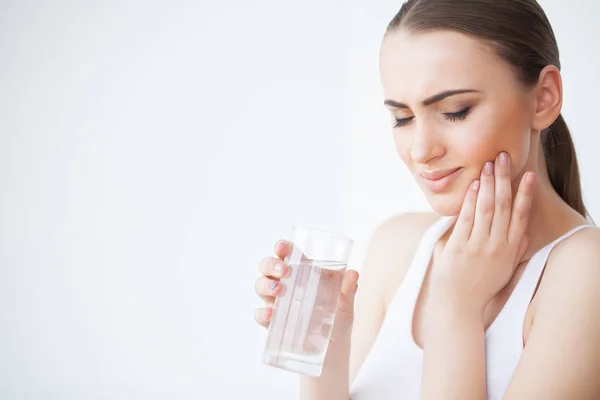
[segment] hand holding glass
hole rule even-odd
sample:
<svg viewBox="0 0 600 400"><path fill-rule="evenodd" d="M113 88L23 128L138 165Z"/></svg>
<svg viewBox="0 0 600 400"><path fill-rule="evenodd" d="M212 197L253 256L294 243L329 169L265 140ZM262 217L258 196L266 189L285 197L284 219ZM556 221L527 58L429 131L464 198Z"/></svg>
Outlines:
<svg viewBox="0 0 600 400"><path fill-rule="evenodd" d="M275 301L268 332L268 336L263 356L263 362L272 366L312 376L320 376L336 314L339 297L353 241L333 233L318 229L305 227L294 227L290 243L291 247L283 263L291 269L280 282L281 290Z"/></svg>

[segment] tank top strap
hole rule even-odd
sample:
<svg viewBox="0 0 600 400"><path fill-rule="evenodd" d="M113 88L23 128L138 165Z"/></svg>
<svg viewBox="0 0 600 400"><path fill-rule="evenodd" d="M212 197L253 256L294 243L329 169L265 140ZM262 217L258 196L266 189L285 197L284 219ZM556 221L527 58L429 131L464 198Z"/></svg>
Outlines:
<svg viewBox="0 0 600 400"><path fill-rule="evenodd" d="M406 308L411 319L426 274L436 245L441 237L445 234L457 218L444 216L434 222L423 234L416 251L409 269L398 291L403 293L403 298L408 307Z"/></svg>
<svg viewBox="0 0 600 400"><path fill-rule="evenodd" d="M587 227L592 227L595 225L587 224L583 224L572 229L542 248L535 253L530 260L510 297L516 299L515 305L520 310L513 310L511 314L524 318L527 310L540 280L550 254L554 247L559 243L579 231Z"/></svg>

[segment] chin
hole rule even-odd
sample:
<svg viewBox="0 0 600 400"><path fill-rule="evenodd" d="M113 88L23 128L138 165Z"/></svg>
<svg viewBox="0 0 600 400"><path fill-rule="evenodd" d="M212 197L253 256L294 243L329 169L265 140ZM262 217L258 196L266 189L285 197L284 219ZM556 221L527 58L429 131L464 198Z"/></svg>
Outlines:
<svg viewBox="0 0 600 400"><path fill-rule="evenodd" d="M428 193L426 194L428 202L434 212L441 216L458 216L461 210L464 197L464 194L456 192L449 192L447 193L442 193L436 194Z"/></svg>
<svg viewBox="0 0 600 400"><path fill-rule="evenodd" d="M426 185L421 182L419 182L420 189L423 191L430 206L434 212L441 216L457 216L460 214L465 196L471 185L472 180L468 178L465 173L465 176L459 176L457 180L451 183L445 190L436 192L432 190Z"/></svg>

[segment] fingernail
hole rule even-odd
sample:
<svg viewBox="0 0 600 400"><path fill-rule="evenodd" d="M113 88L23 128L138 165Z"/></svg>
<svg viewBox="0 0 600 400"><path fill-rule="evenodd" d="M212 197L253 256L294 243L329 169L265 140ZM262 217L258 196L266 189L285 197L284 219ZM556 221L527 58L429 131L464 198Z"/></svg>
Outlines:
<svg viewBox="0 0 600 400"><path fill-rule="evenodd" d="M283 271L283 264L281 263L276 263L273 268L274 268L274 271L280 273Z"/></svg>
<svg viewBox="0 0 600 400"><path fill-rule="evenodd" d="M277 286L279 282L272 282L269 286L269 287L271 291L275 290L275 289Z"/></svg>
<svg viewBox="0 0 600 400"><path fill-rule="evenodd" d="M526 182L529 184L533 184L535 180L535 174L533 173L528 173L526 178Z"/></svg>
<svg viewBox="0 0 600 400"><path fill-rule="evenodd" d="M473 191L477 191L478 190L480 185L480 181L479 180L475 180L472 184L472 189Z"/></svg>
<svg viewBox="0 0 600 400"><path fill-rule="evenodd" d="M508 157L507 153L503 152L501 152L499 157L499 161L501 165L506 166L508 163Z"/></svg>
<svg viewBox="0 0 600 400"><path fill-rule="evenodd" d="M492 174L493 170L493 163L489 161L485 163L484 168L484 173L488 174Z"/></svg>

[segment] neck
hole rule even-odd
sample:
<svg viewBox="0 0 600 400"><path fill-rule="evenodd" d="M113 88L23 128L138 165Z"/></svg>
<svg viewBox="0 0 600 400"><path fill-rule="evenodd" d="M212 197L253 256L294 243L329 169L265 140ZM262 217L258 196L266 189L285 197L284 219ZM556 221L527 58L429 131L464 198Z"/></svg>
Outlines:
<svg viewBox="0 0 600 400"><path fill-rule="evenodd" d="M572 228L587 222L585 218L566 203L553 188L547 171L546 162L538 135L532 135L532 148L528 160L521 173L513 180L513 199L523 175L527 171L532 171L536 173L536 181L526 234L529 239L528 249L523 259L527 260L539 249Z"/></svg>

